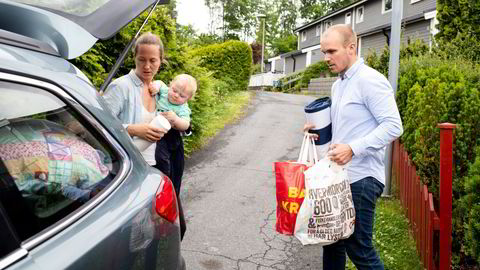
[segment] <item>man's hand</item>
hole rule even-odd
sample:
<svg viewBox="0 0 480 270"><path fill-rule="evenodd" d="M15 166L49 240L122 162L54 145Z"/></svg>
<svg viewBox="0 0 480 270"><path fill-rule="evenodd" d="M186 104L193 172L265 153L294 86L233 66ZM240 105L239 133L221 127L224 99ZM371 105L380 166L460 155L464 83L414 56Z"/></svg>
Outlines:
<svg viewBox="0 0 480 270"><path fill-rule="evenodd" d="M316 140L318 139L318 135L313 133L308 133L308 131L316 127L314 126L316 125L314 125L310 123L307 123L305 124L303 129L304 133L306 133L311 137Z"/></svg>
<svg viewBox="0 0 480 270"><path fill-rule="evenodd" d="M328 155L330 159L340 165L344 165L351 161L353 154L353 152L351 148L348 144L334 144L329 147Z"/></svg>

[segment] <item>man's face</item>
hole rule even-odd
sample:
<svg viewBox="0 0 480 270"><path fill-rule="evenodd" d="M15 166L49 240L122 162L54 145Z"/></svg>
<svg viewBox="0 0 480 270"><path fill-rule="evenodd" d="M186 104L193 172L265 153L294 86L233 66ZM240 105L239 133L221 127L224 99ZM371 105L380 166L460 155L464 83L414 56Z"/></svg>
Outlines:
<svg viewBox="0 0 480 270"><path fill-rule="evenodd" d="M343 73L354 63L355 59L355 45L350 43L346 46L343 38L339 33L335 31L331 31L326 33L322 38L321 45L321 50L325 55L324 59L327 63L331 71L335 73Z"/></svg>

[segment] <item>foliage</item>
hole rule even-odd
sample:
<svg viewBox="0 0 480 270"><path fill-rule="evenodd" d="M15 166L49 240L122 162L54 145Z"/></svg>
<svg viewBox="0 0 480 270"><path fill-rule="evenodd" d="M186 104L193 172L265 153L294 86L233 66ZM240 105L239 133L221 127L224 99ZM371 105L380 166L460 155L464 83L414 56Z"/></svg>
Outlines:
<svg viewBox="0 0 480 270"><path fill-rule="evenodd" d="M116 60L126 46L133 38L147 16L148 12L146 11L115 35L114 37L107 40L97 42L90 50L78 58L71 60L73 64L83 71L96 87L100 87L104 81ZM156 9L142 31L145 32L149 31L159 35L164 43L166 49L172 48L173 52L167 52L167 57L175 57L176 40L175 39L175 22L170 16L170 12L169 8L165 6L161 6ZM131 52L126 58L123 66L119 69L117 74L124 74L128 73L130 69L134 68L134 61Z"/></svg>
<svg viewBox="0 0 480 270"><path fill-rule="evenodd" d="M313 20L325 15L330 12L337 10L350 4L356 0L300 0L301 4L299 10L301 18L308 20Z"/></svg>
<svg viewBox="0 0 480 270"><path fill-rule="evenodd" d="M447 60L432 56L417 57L402 61L398 92L398 102L404 125L404 133L402 139L417 169L418 174L438 201L439 195L439 129L435 126L442 122L449 122L457 124L455 132L454 152L453 193L453 240L452 247L455 265L465 260L462 251L466 242L464 238L463 219L468 209L462 207L459 201L466 193L463 187L469 166L475 159L475 146L480 146L480 117L480 92L480 66L460 60Z"/></svg>
<svg viewBox="0 0 480 270"><path fill-rule="evenodd" d="M265 22L265 41L266 51L265 55L273 56L296 49L297 43L297 38L294 34L294 30L296 27L296 22L298 18L296 6L293 3L293 1L283 0L279 1L271 0L264 0L263 9L259 10L266 15ZM257 31L256 40L261 43L262 40L263 30L260 26Z"/></svg>
<svg viewBox="0 0 480 270"><path fill-rule="evenodd" d="M252 50L252 60L254 65L257 64L261 62L262 52L262 44L254 41L254 42L250 44L250 46Z"/></svg>
<svg viewBox="0 0 480 270"><path fill-rule="evenodd" d="M390 50L388 45L385 45L380 56L377 55L375 51L370 51L365 60L366 64L371 67L375 69L381 73L388 78L388 73L390 54ZM427 44L426 44L421 40L416 40L406 45L404 44L401 45L400 54L400 59L403 59L423 55L429 52L429 48Z"/></svg>
<svg viewBox="0 0 480 270"><path fill-rule="evenodd" d="M476 260L477 264L480 264L480 242L477 240L480 239L480 147L476 147L477 156L474 163L470 167L468 174L465 180L465 192L467 195L462 199L463 209L465 209L464 223L465 245L465 252Z"/></svg>
<svg viewBox="0 0 480 270"><path fill-rule="evenodd" d="M213 77L230 83L232 88L236 90L246 90L248 85L251 72L252 60L252 51L250 47L247 43L238 41L229 41L222 44L216 44L194 50L188 53L190 56L199 58L201 66L206 68L210 71L214 72Z"/></svg>
<svg viewBox="0 0 480 270"><path fill-rule="evenodd" d="M397 269L402 270L423 269L420 259L416 251L414 239L410 233L408 221L404 215L404 211L399 200L395 199L381 198L377 200L376 208L373 241L374 245L386 269ZM353 265L351 261L349 261L346 269L356 269Z"/></svg>
<svg viewBox="0 0 480 270"><path fill-rule="evenodd" d="M460 55L464 58L475 61L480 61L480 42L479 38L480 32L480 2L471 0L457 1L459 0L437 0L437 18L439 22L438 26L439 32L436 36L440 47L446 56Z"/></svg>
<svg viewBox="0 0 480 270"><path fill-rule="evenodd" d="M217 21L221 23L216 29L221 29L224 41L232 39L237 40L247 40L247 38L253 35L252 29L255 29L256 21L255 14L258 9L259 1L253 0L206 0L205 3L211 11L211 15L221 17Z"/></svg>
<svg viewBox="0 0 480 270"><path fill-rule="evenodd" d="M290 34L285 36L273 38L271 42L271 51L274 55L278 55L292 51L296 50L297 48L297 36L293 34Z"/></svg>
<svg viewBox="0 0 480 270"><path fill-rule="evenodd" d="M327 63L324 61L319 61L309 66L304 70L298 83L296 84L295 89L299 90L308 86L309 83L312 78L325 77L335 76L334 75L330 70Z"/></svg>
<svg viewBox="0 0 480 270"><path fill-rule="evenodd" d="M428 47L416 42L402 48L397 95L397 103L404 126L404 133L401 138L417 169L417 173L433 194L436 201L436 206L438 210L439 186L439 131L437 124L443 122L449 122L457 124L455 132L454 154L453 195L453 234L454 240L452 244L454 266L463 264L469 261L468 255L464 254L467 232L464 228L464 218L470 209L465 208L461 198L465 196L470 196L464 186L469 166L476 159L475 147L480 145L480 100L480 66L464 59L451 57L444 51L433 48L432 53L428 53ZM380 57L374 54L367 56L367 63L386 75L388 71L389 51L385 49Z"/></svg>

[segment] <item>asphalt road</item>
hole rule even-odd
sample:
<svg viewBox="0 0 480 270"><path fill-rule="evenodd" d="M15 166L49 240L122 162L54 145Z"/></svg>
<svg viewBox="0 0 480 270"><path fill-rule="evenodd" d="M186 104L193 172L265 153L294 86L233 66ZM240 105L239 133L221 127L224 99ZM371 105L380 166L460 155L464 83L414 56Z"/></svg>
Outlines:
<svg viewBox="0 0 480 270"><path fill-rule="evenodd" d="M275 231L276 207L275 180L272 167L274 161L297 159L302 139L302 128L305 120L303 107L315 97L258 91L249 106L245 116L234 124L228 126L216 136L206 148L193 154L186 162L181 194L187 221L187 231L182 244L182 252L189 270L215 269L259 270L282 269L322 269L322 248L318 246L303 246L295 237L282 235Z"/></svg>

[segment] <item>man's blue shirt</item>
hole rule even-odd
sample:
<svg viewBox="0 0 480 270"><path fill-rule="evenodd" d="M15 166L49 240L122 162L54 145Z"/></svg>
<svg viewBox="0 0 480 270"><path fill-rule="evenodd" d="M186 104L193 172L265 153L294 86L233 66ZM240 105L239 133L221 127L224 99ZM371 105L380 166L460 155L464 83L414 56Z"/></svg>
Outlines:
<svg viewBox="0 0 480 270"><path fill-rule="evenodd" d="M332 87L332 106L331 110L332 128L332 144L339 143L348 144L352 149L354 156L348 164L348 171L351 183L355 182L369 176L373 177L385 185L385 168L384 163L385 147L403 133L403 129L393 90L387 79L380 73L364 64L364 60L360 57L343 75L343 79L338 79Z"/></svg>

